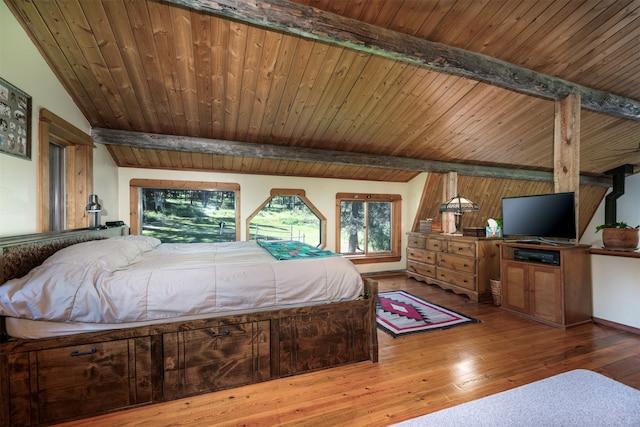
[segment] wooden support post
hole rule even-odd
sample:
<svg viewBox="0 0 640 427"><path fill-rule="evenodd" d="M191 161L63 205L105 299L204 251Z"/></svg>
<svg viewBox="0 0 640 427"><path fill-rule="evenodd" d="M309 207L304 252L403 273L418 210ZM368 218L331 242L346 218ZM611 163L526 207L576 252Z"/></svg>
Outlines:
<svg viewBox="0 0 640 427"><path fill-rule="evenodd" d="M442 203L446 202L457 195L458 190L457 189L458 176L457 172L448 172L443 181L443 194ZM447 234L453 234L456 230L454 213L450 212L442 212L442 231Z"/></svg>
<svg viewBox="0 0 640 427"><path fill-rule="evenodd" d="M580 178L579 179L580 167L580 107L581 103L579 94L571 94L564 98L555 102L554 139L554 189L556 193L563 192L574 192L576 197L576 235L579 237L578 198Z"/></svg>

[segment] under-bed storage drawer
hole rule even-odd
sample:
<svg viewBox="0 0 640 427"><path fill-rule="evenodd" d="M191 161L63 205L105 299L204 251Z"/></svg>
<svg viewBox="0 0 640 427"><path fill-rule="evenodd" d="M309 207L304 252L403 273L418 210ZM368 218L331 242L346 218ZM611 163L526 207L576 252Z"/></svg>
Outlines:
<svg viewBox="0 0 640 427"><path fill-rule="evenodd" d="M14 353L8 355L11 425L16 426L49 423L77 417L89 415L151 401L152 396L150 374L150 337L127 339Z"/></svg>
<svg viewBox="0 0 640 427"><path fill-rule="evenodd" d="M362 305L354 305L340 309L326 307L316 307L314 311L279 319L276 325L278 332L278 358L274 357L274 361L278 366L278 376L286 376L369 359L370 342L363 339L361 345L355 345L354 337L366 336L367 325L366 318L366 310Z"/></svg>
<svg viewBox="0 0 640 427"><path fill-rule="evenodd" d="M163 334L163 346L164 398L169 399L262 381L270 378L270 321L260 321L226 325L216 325L211 327L167 333Z"/></svg>

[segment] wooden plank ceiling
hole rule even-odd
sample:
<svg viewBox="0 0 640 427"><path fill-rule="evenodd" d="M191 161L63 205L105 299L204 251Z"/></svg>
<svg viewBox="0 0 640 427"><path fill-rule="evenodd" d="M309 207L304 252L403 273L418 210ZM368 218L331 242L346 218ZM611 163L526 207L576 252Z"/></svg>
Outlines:
<svg viewBox="0 0 640 427"><path fill-rule="evenodd" d="M464 165L469 175L474 168L491 166L516 171L553 171L553 100L527 95L476 80L437 71L402 60L271 29L157 0L5 0L93 127L99 129L201 138L212 150L179 149L171 144L137 145L134 133L127 144L114 142L107 145L118 166L217 171L406 182L420 172L416 169L368 164L369 155L424 161L417 166L426 170L440 162ZM640 0L370 0L296 0L308 16L320 17L329 22L333 16L342 16L394 32L399 38L410 36L498 59L532 71L632 100L640 100ZM640 172L640 117L623 118L582 109L580 171L585 176L597 176L624 163L633 163ZM331 150L325 155L318 151L317 161L295 157L296 150ZM288 149L284 155L265 155L264 146ZM335 152L351 153L348 162L333 161ZM245 143L243 151L237 152L226 142ZM287 1L268 0L286 9ZM262 149L251 153L251 144Z"/></svg>

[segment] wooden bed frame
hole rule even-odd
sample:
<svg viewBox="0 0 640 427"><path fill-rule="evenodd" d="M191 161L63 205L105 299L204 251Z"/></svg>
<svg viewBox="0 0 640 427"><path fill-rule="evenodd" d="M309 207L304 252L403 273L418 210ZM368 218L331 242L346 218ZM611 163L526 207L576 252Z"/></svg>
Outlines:
<svg viewBox="0 0 640 427"><path fill-rule="evenodd" d="M142 405L150 404L247 384L269 380L366 360L378 362L378 348L375 313L377 297L377 282L366 278L364 296L359 300L204 319L32 340L10 338L4 328L4 318L0 316L0 427L42 425ZM126 226L101 230L78 230L55 233L44 233L0 239L0 284L25 274L59 249L79 242L127 234Z"/></svg>

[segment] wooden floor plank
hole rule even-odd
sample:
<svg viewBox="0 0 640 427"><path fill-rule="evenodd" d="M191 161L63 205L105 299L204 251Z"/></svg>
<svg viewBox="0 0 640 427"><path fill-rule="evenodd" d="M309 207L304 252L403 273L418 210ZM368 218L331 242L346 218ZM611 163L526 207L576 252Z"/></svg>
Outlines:
<svg viewBox="0 0 640 427"><path fill-rule="evenodd" d="M380 291L401 289L481 321L445 330L428 332L395 339L379 330L380 361L376 364L365 362L179 400L61 424L65 426L181 426L194 427L227 426L384 426L509 389L574 369L590 369L640 390L640 336L595 324L586 324L563 330L534 322L512 315L489 303L476 303L466 298L414 280L401 277L392 277L379 280Z"/></svg>

